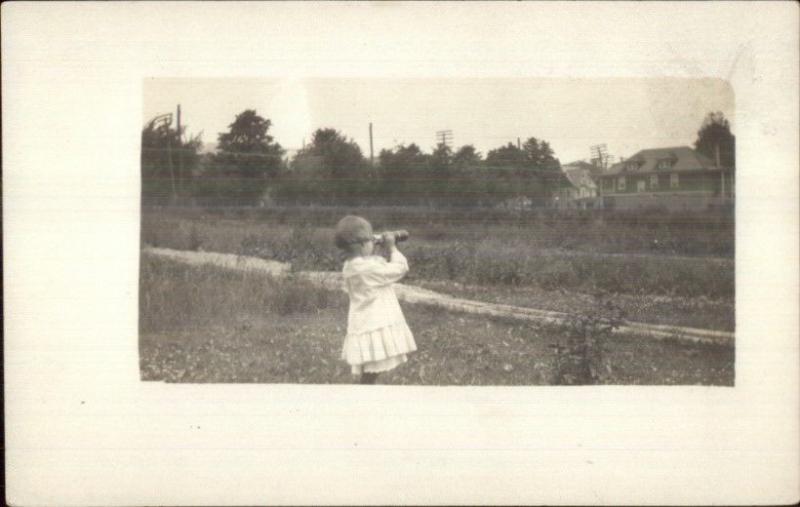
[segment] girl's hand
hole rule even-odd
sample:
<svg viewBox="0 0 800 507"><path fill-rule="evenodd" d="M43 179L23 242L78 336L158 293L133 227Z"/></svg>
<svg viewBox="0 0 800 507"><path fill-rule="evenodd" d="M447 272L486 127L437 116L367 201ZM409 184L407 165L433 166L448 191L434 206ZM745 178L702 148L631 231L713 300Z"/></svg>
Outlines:
<svg viewBox="0 0 800 507"><path fill-rule="evenodd" d="M392 250L396 248L396 238L392 232L385 232L382 234L383 238L383 244L387 250Z"/></svg>

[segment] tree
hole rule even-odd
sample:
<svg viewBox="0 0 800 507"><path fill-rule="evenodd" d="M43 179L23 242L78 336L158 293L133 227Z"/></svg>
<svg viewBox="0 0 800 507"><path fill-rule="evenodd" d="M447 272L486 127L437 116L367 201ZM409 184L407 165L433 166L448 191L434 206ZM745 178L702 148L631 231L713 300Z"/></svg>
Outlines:
<svg viewBox="0 0 800 507"><path fill-rule="evenodd" d="M421 150L416 144L413 143L407 146L401 144L397 146L392 150L382 149L379 155L379 162L381 167L385 173L395 173L393 172L405 173L410 170L418 170L424 168L427 162L425 154Z"/></svg>
<svg viewBox="0 0 800 507"><path fill-rule="evenodd" d="M473 145L464 145L456 151L452 158L453 164L456 168L461 170L480 165L483 160L479 151L478 153Z"/></svg>
<svg viewBox="0 0 800 507"><path fill-rule="evenodd" d="M292 162L292 167L295 177L309 183L316 181L323 183L313 193L324 194L316 197L329 201L337 201L352 200L363 190L362 180L367 177L366 170L366 161L358 144L332 128L322 128L315 131L312 137L312 142L295 156Z"/></svg>
<svg viewBox="0 0 800 507"><path fill-rule="evenodd" d="M444 143L438 143L428 158L429 170L424 176L429 181L426 185L426 191L429 202L432 206L436 202L441 204L450 201L451 192L452 162L452 151L450 147Z"/></svg>
<svg viewBox="0 0 800 507"><path fill-rule="evenodd" d="M272 177L276 176L282 165L282 157L286 151L267 133L271 125L271 121L258 115L255 110L246 110L236 116L234 122L229 125L229 131L218 135L217 161L225 167L225 172L237 174L244 177L257 178Z"/></svg>
<svg viewBox="0 0 800 507"><path fill-rule="evenodd" d="M560 169L560 164L549 144L545 141L532 137L527 139L521 149L511 143L491 151L487 154L486 165L491 168L489 177L495 181L486 187L502 194L507 194L506 189L513 189L513 194L531 197L539 204L546 202L552 188L556 186L562 176Z"/></svg>
<svg viewBox="0 0 800 507"><path fill-rule="evenodd" d="M718 146L719 152L720 164L724 167L731 168L735 168L735 137L731 132L729 122L724 116L722 112L710 112L705 118L697 134L697 138L694 145L696 150L712 160L716 160L716 151Z"/></svg>
<svg viewBox="0 0 800 507"><path fill-rule="evenodd" d="M560 169L560 163L554 156L554 152L547 141L538 141L535 137L531 137L524 143L523 148L525 155L525 166L534 170L541 171L553 171Z"/></svg>
<svg viewBox="0 0 800 507"><path fill-rule="evenodd" d="M442 175L446 175L449 171L452 159L452 151L450 147L443 143L439 143L432 152L429 158L429 164L431 169L435 172Z"/></svg>
<svg viewBox="0 0 800 507"><path fill-rule="evenodd" d="M197 168L200 156L199 152L202 145L201 134L196 135L187 141L182 140L186 129L183 125L179 131L171 127L171 120L166 120L166 114L151 121L143 128L141 138L141 167L143 182L142 196L147 200L157 200L162 201L187 195L191 183L193 171Z"/></svg>
<svg viewBox="0 0 800 507"><path fill-rule="evenodd" d="M344 136L334 129L330 128L316 130L313 135L311 144L302 150L296 155L294 163L301 164L304 158L313 157L319 158L321 167L328 177L348 177L358 172L365 165L365 160L358 144Z"/></svg>
<svg viewBox="0 0 800 507"><path fill-rule="evenodd" d="M506 146L502 146L498 148L488 151L486 158L486 165L492 167L520 167L524 165L526 159L525 152L521 150L515 145L509 142Z"/></svg>
<svg viewBox="0 0 800 507"><path fill-rule="evenodd" d="M278 176L283 165L283 156L285 151L268 133L272 121L258 115L256 111L248 109L237 115L233 123L229 124L229 131L218 135L217 152L214 157L214 171L220 182L218 195L242 204L253 204L261 198L272 180Z"/></svg>
<svg viewBox="0 0 800 507"><path fill-rule="evenodd" d="M429 174L428 158L417 145L413 143L407 146L403 145L396 146L393 150L383 149L379 155L381 186L381 202L386 203L409 204L413 202L420 202L425 196L427 191L423 181Z"/></svg>

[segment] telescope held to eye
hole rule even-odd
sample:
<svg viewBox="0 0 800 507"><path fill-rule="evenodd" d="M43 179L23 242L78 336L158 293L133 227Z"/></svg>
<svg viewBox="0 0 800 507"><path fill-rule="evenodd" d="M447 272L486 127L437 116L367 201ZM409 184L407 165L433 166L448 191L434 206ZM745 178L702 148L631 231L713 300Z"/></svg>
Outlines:
<svg viewBox="0 0 800 507"><path fill-rule="evenodd" d="M373 236L373 238L376 244L382 244L384 241L384 234L390 234L394 235L396 242L402 242L408 240L409 236L408 231L404 230L399 230L395 231L388 231L382 234L378 234Z"/></svg>

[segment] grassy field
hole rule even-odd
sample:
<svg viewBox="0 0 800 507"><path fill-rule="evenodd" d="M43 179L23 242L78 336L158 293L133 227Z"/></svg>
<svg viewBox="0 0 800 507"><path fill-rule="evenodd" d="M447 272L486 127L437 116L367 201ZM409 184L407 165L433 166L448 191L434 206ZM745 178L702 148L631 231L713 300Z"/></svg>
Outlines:
<svg viewBox="0 0 800 507"><path fill-rule="evenodd" d="M564 250L612 253L644 253L695 256L711 256L732 258L734 253L734 218L729 212L685 213L670 213L656 210L621 212L581 211L557 212L544 210L520 211L479 208L435 209L416 207L379 207L361 208L308 206L288 208L148 208L144 214L155 219L174 218L188 224L198 221L208 224L219 223L234 224L248 229L252 225L331 228L341 216L352 213L365 215L377 229L402 227L413 231L415 239L434 240L469 240L484 239L487 233L503 242L523 235L526 245L535 248L559 248Z"/></svg>
<svg viewBox="0 0 800 507"><path fill-rule="evenodd" d="M726 227L712 222L690 222L678 216L663 224L612 224L570 219L547 219L503 222L459 220L432 216L422 223L416 213L397 211L391 213L368 210L366 214L377 228L408 228L413 238L403 249L413 267L408 281L441 280L489 286L532 287L584 292L604 291L617 294L698 297L732 301L734 296L734 264L732 257L711 255L709 251L732 252L733 242ZM260 216L257 211L234 218L202 211L144 212L142 228L142 244L180 249L213 251L258 256L291 263L296 270L340 270L342 259L332 243L333 226L348 210L327 210L324 216L313 216L304 221L302 208L293 220L287 220L291 214Z"/></svg>
<svg viewBox="0 0 800 507"><path fill-rule="evenodd" d="M192 267L143 254L140 275L140 362L142 379L178 382L348 383L353 381L346 364L338 358L346 324L347 295L322 289L291 279L276 279L260 274L236 272L210 267ZM541 327L519 322L485 318L404 304L404 312L420 348L406 365L379 377L379 383L435 385L536 385L561 383L564 361L553 345L567 343L570 329L562 326ZM730 347L699 345L614 336L603 342L604 366L599 382L607 384L693 384L734 385L734 350Z"/></svg>
<svg viewBox="0 0 800 507"><path fill-rule="evenodd" d="M663 218L644 217L624 224L616 214L593 220L580 214L563 218L486 211L485 216L434 212L423 219L420 210L372 209L363 212L376 223L376 229L408 227L413 239L401 246L413 269L404 281L459 297L567 312L582 311L597 293L611 294L630 319L636 321L734 331L734 261L728 254L733 252L732 226L717 216L704 220L676 215ZM143 215L142 244L186 250L205 250L262 257L291 263L294 270L339 271L343 259L332 243L333 224L350 209L301 209L293 210L146 210Z"/></svg>

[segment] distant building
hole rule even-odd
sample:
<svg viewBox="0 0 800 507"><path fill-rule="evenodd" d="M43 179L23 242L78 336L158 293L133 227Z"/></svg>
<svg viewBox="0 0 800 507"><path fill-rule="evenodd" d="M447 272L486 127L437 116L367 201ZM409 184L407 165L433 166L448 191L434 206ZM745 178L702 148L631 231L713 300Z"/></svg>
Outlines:
<svg viewBox="0 0 800 507"><path fill-rule="evenodd" d="M619 209L663 208L670 210L701 210L731 204L734 198L734 168L721 167L718 163L686 146L642 150L631 157L615 164L599 176L599 189L604 209Z"/></svg>
<svg viewBox="0 0 800 507"><path fill-rule="evenodd" d="M601 167L582 161L576 161L561 166L564 176L558 189L552 194L552 206L559 209L591 209L599 207L600 203L597 181L602 172Z"/></svg>
<svg viewBox="0 0 800 507"><path fill-rule="evenodd" d="M530 197L524 196L519 196L517 197L511 198L504 201L497 205L496 204L496 208L501 209L521 211L525 210L529 210L533 208L534 202Z"/></svg>

